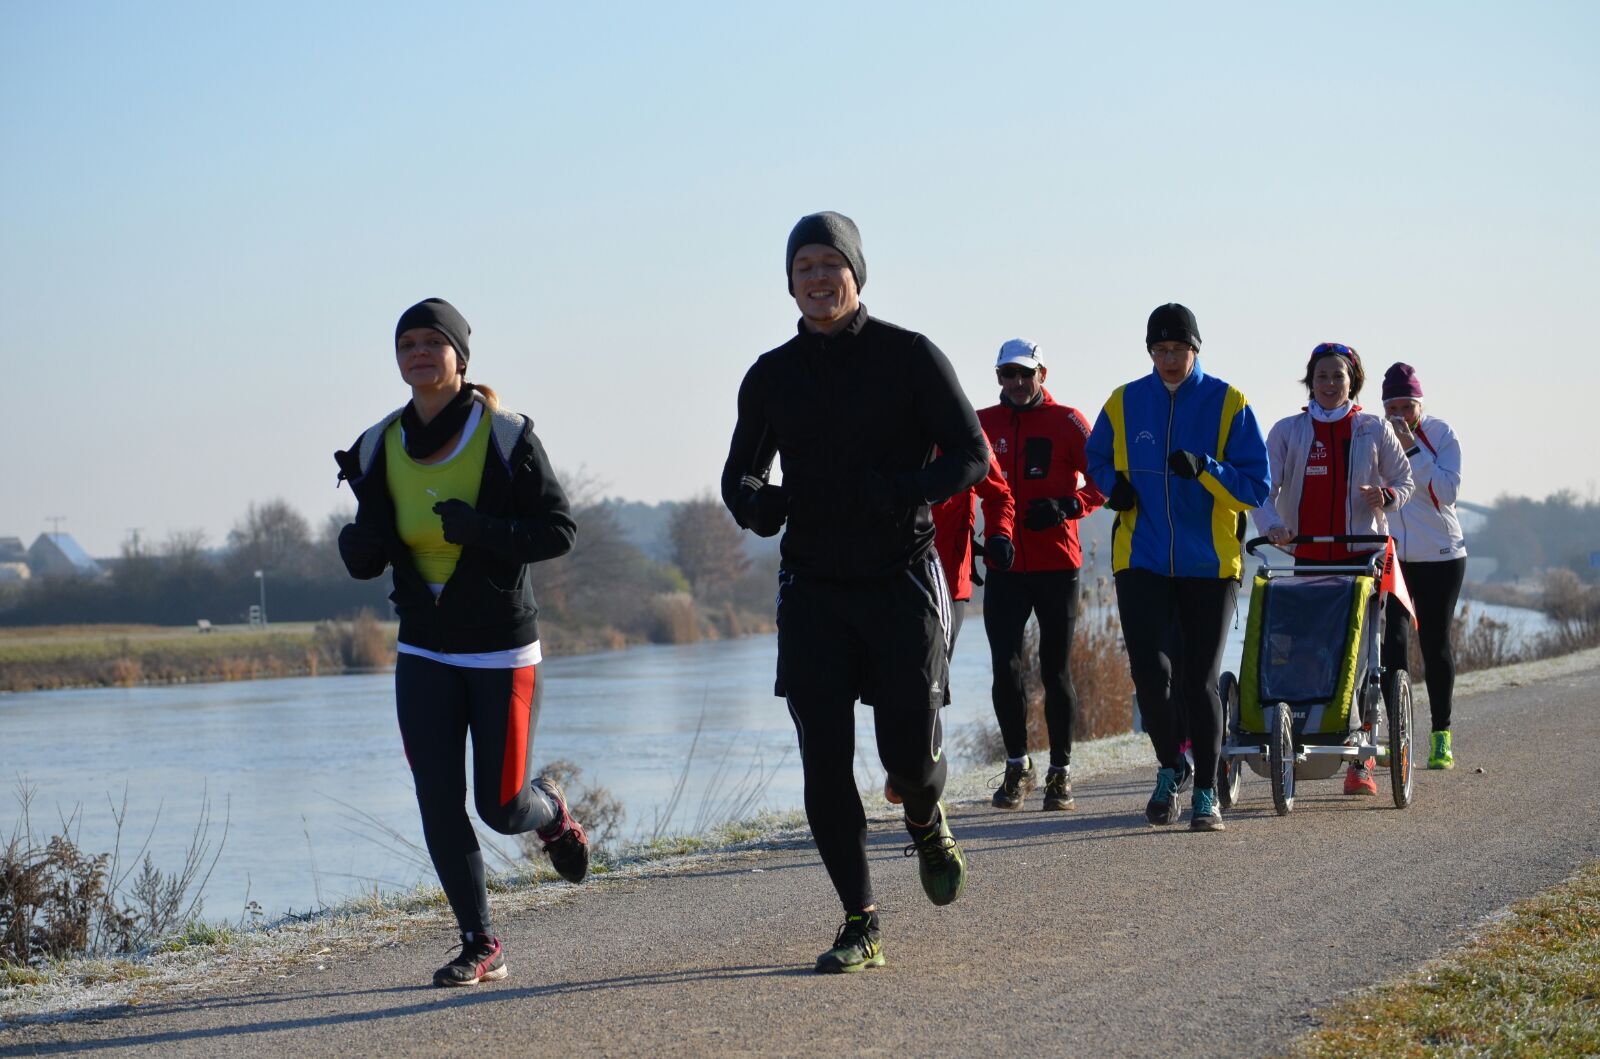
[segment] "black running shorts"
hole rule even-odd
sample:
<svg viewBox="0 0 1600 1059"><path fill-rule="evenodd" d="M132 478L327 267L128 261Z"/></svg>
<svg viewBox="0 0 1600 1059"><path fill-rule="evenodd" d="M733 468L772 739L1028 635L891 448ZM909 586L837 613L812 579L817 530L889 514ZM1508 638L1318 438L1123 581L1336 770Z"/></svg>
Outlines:
<svg viewBox="0 0 1600 1059"><path fill-rule="evenodd" d="M781 572L777 611L778 659L775 695L795 698L857 699L870 706L892 709L936 709L948 703L948 653L952 628L950 592L932 548L910 568L888 577L845 582L814 579Z"/></svg>

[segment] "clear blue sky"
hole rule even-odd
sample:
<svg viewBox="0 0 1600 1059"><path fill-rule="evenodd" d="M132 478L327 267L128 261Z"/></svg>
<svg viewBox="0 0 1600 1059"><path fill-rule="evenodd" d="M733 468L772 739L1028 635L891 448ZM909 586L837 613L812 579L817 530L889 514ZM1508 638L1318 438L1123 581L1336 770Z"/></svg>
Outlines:
<svg viewBox="0 0 1600 1059"><path fill-rule="evenodd" d="M970 4L666 5L0 2L0 288L5 298L1 533L31 540L54 514L95 554L112 554L130 526L150 537L200 527L218 544L249 502L283 496L316 523L350 496L334 490L332 451L407 397L391 360L398 311L426 295L450 298L474 325L472 373L534 419L556 465L603 483L605 493L652 501L686 497L715 486L747 364L791 334L796 314L781 277L785 234L802 213L831 207L859 221L870 275L863 298L876 315L927 333L950 355L974 404L993 403L992 354L1012 335L1042 342L1054 396L1093 415L1113 386L1147 370L1142 323L1154 304L1180 299L1199 315L1205 368L1243 387L1266 424L1299 408L1304 357L1322 339L1355 345L1375 375L1395 359L1416 364L1431 407L1464 437L1467 499L1596 488L1584 422L1600 379L1593 341L1600 259L1599 5L1589 3L1015 4L990 13Z"/></svg>

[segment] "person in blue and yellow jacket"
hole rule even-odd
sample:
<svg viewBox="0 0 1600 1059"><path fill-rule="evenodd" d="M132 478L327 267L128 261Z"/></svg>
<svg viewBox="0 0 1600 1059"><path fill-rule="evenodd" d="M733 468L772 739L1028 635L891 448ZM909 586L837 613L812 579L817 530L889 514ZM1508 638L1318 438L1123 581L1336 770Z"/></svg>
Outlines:
<svg viewBox="0 0 1600 1059"><path fill-rule="evenodd" d="M1157 307L1148 318L1146 344L1153 371L1113 391L1099 415L1087 445L1089 475L1117 514L1112 537L1113 568L1122 628L1142 720L1160 763L1156 786L1145 810L1151 824L1172 824L1180 818L1178 794L1193 780L1191 830L1223 830L1214 787L1222 739L1222 707L1217 684L1228 619L1233 610L1240 579L1244 513L1264 502L1269 490L1269 465L1262 432L1242 392L1202 370L1198 361L1199 331L1193 312L1175 302ZM1186 731L1192 742L1193 770L1178 749ZM1172 654L1174 623L1179 631L1176 674Z"/></svg>

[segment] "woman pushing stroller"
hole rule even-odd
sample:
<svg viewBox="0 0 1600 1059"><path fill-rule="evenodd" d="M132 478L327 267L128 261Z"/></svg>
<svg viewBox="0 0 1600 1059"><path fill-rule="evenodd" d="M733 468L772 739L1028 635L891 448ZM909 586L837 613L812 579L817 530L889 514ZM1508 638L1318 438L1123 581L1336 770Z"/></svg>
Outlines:
<svg viewBox="0 0 1600 1059"><path fill-rule="evenodd" d="M1364 412L1356 402L1366 377L1358 353L1346 344L1325 342L1313 349L1302 380L1309 398L1301 413L1279 420L1269 431L1266 443L1272 482L1266 503L1253 512L1259 530L1274 545L1293 549L1297 565L1341 564L1362 558L1357 547L1321 543L1289 544L1296 536L1387 535L1387 514L1402 508L1414 491L1410 464L1395 435L1383 418ZM1345 780L1345 794L1377 795L1371 758L1352 762Z"/></svg>

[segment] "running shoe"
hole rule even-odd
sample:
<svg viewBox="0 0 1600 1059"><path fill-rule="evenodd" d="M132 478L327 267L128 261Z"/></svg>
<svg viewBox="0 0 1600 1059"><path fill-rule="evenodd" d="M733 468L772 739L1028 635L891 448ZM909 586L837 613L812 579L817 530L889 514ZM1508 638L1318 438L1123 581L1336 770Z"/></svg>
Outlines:
<svg viewBox="0 0 1600 1059"><path fill-rule="evenodd" d="M913 840L904 848L905 855L919 857L919 876L924 889L932 904L943 906L954 902L963 890L967 874L965 857L949 827L944 806L941 801L937 806L937 823L926 827L915 827L907 820L907 829Z"/></svg>
<svg viewBox="0 0 1600 1059"><path fill-rule="evenodd" d="M992 799L992 805L996 808L1010 810L1020 808L1027 794L1036 786L1036 774L1029 756L1021 762L1008 762L999 785L996 789Z"/></svg>
<svg viewBox="0 0 1600 1059"><path fill-rule="evenodd" d="M1373 774L1373 762L1371 758L1359 760L1351 764L1346 774L1343 791L1347 795L1377 796L1378 790Z"/></svg>
<svg viewBox="0 0 1600 1059"><path fill-rule="evenodd" d="M1076 808L1070 780L1070 766L1059 768L1051 767L1047 773L1043 804L1043 809L1047 811L1070 810Z"/></svg>
<svg viewBox="0 0 1600 1059"><path fill-rule="evenodd" d="M562 788L554 781L545 777L534 780L534 786L545 793L559 808L558 819L536 832L552 865L562 878L572 883L580 883L587 874L589 859L588 841L584 829L570 814Z"/></svg>
<svg viewBox="0 0 1600 1059"><path fill-rule="evenodd" d="M1190 831L1223 831L1225 827L1218 804L1215 787L1204 788L1196 787L1192 797Z"/></svg>
<svg viewBox="0 0 1600 1059"><path fill-rule="evenodd" d="M460 955L434 973L433 984L438 987L471 986L484 981L497 981L506 978L508 973L504 960L502 948L497 938L485 935L470 937L463 933Z"/></svg>
<svg viewBox="0 0 1600 1059"><path fill-rule="evenodd" d="M1179 771L1169 768L1159 768L1156 785L1146 807L1146 818L1151 825L1169 825L1178 822L1181 811L1177 797L1181 789ZM1192 776L1192 771L1185 770L1185 780Z"/></svg>
<svg viewBox="0 0 1600 1059"><path fill-rule="evenodd" d="M849 913L837 935L833 947L818 957L815 967L816 973L851 973L870 967L883 966L885 962L879 929L875 913Z"/></svg>
<svg viewBox="0 0 1600 1059"><path fill-rule="evenodd" d="M1433 732L1431 739L1431 749L1427 764L1428 770L1446 770L1455 768L1455 764L1453 756L1451 732L1447 730Z"/></svg>

